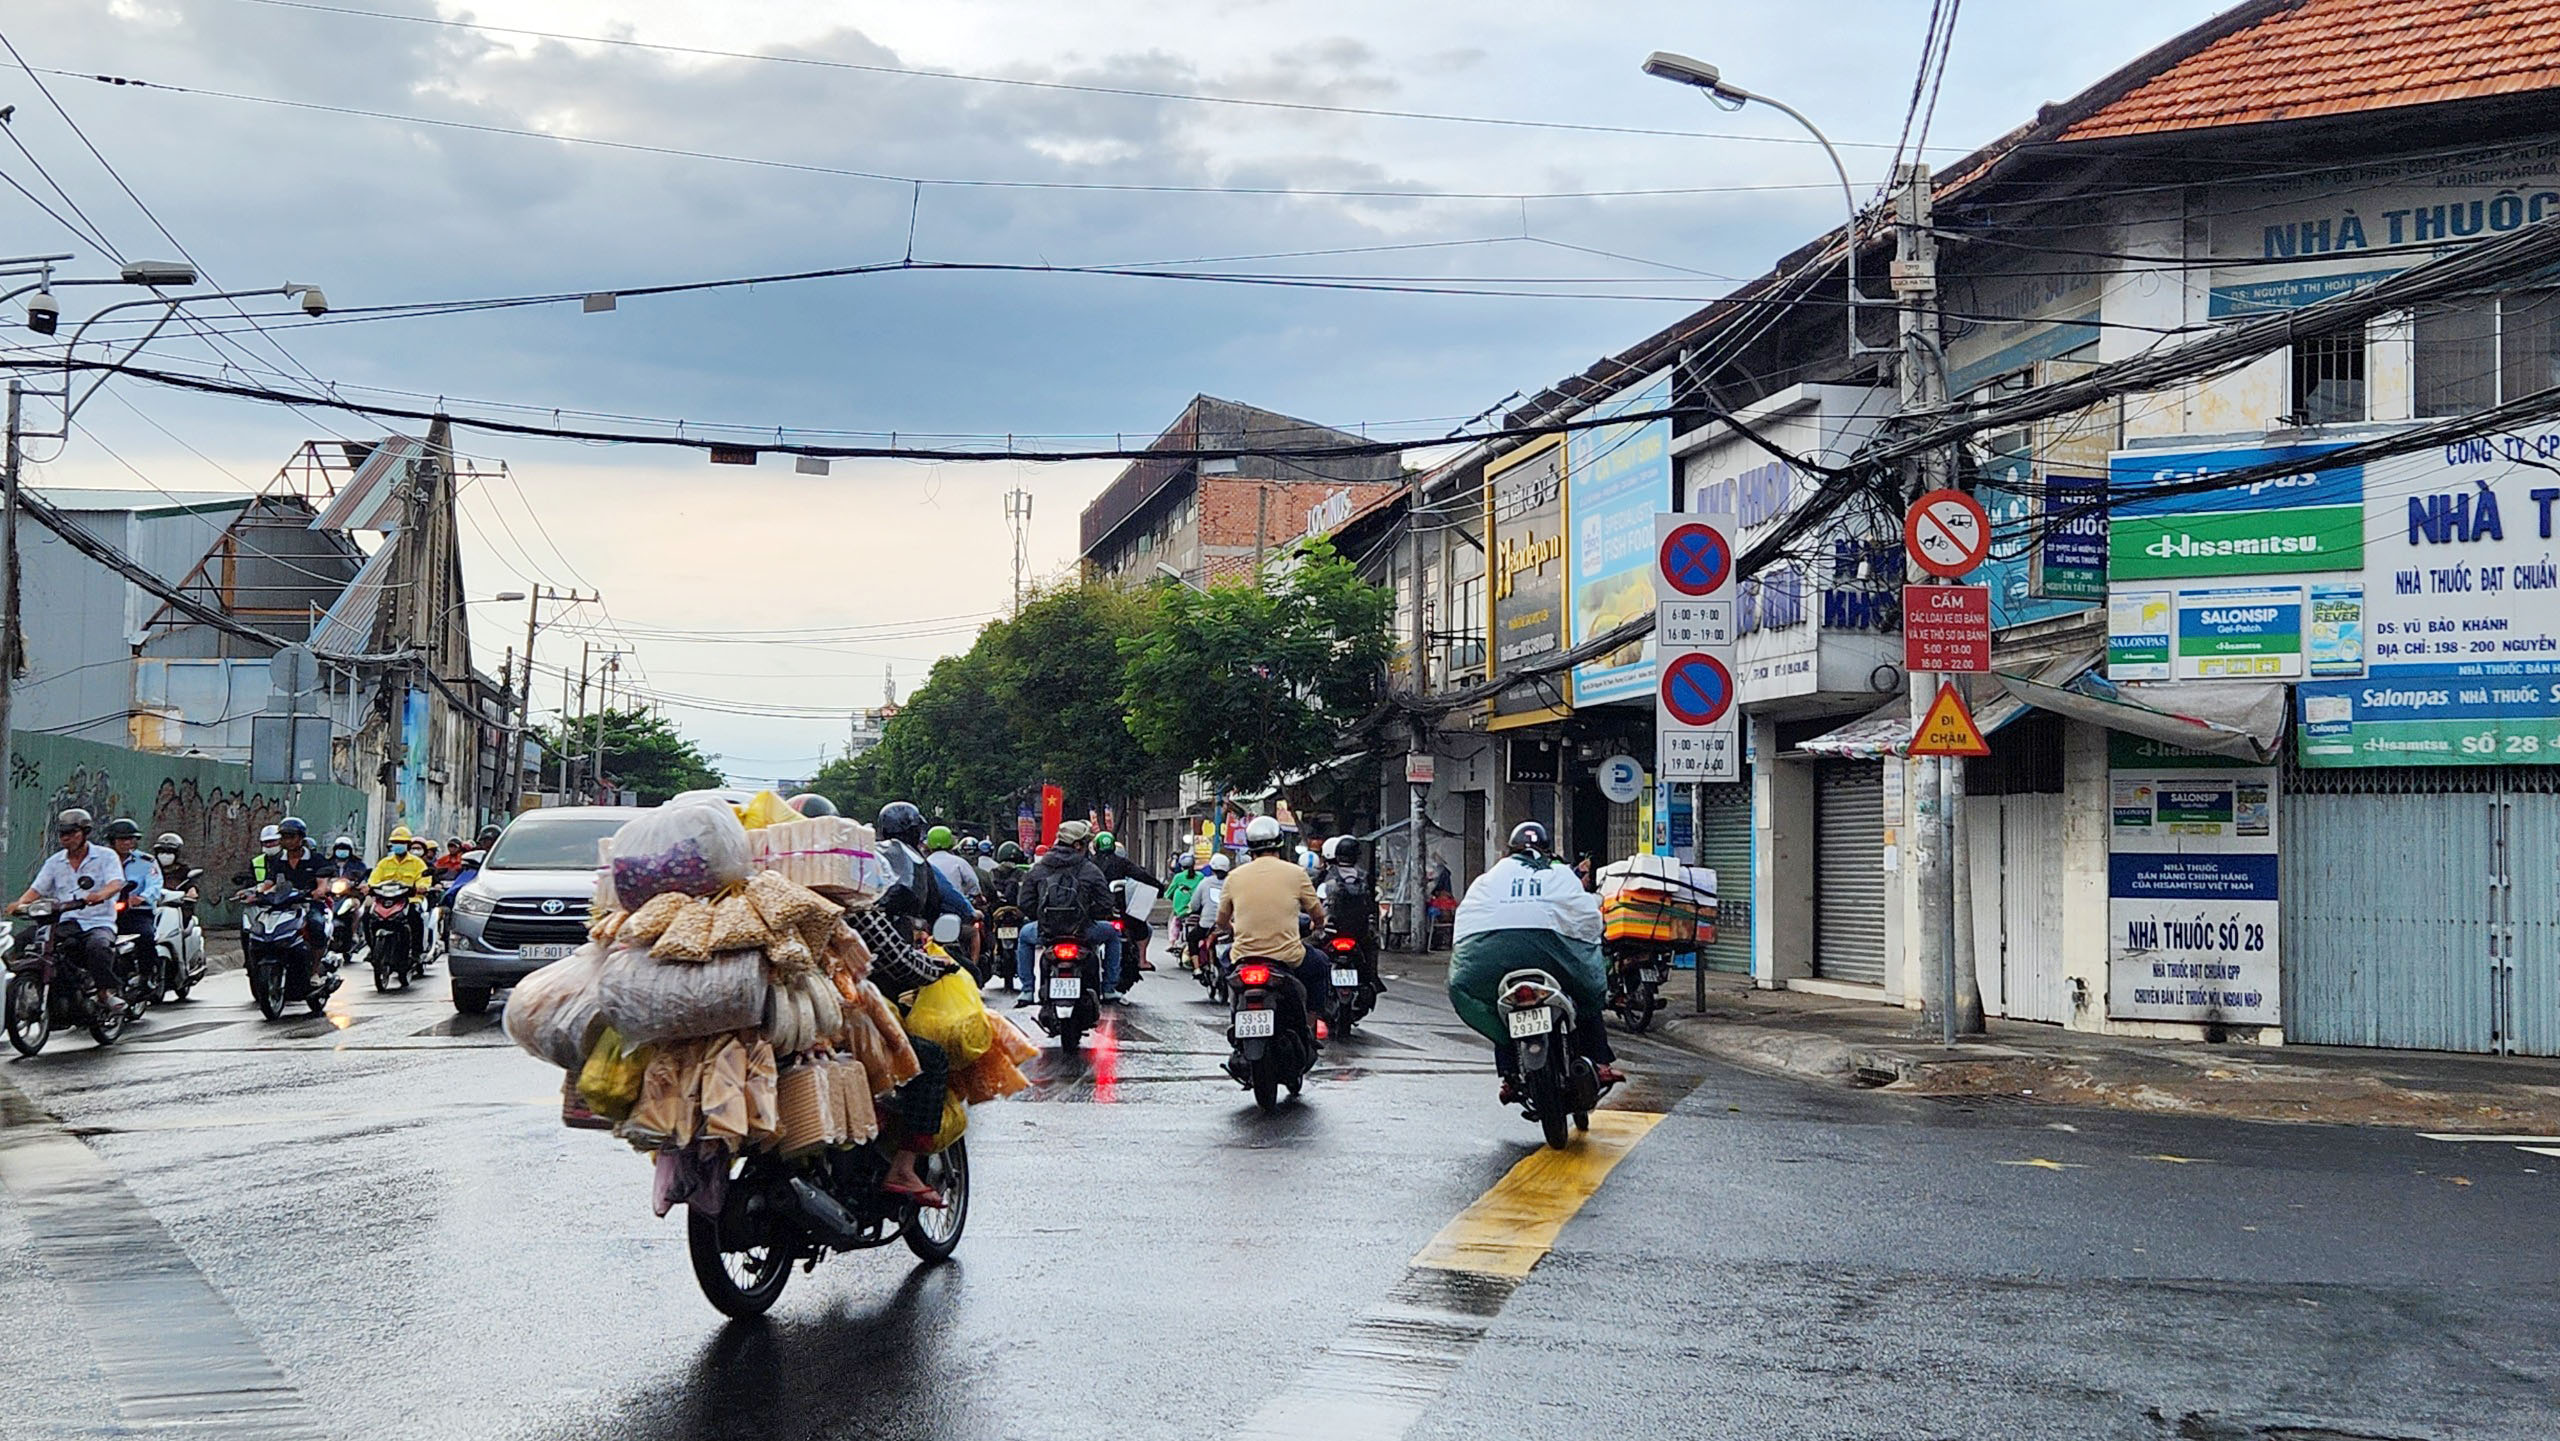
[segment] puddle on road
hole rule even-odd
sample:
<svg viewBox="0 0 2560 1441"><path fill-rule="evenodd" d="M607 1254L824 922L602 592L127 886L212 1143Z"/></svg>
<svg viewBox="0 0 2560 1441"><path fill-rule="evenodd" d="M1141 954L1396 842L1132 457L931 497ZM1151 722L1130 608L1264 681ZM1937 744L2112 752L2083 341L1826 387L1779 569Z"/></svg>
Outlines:
<svg viewBox="0 0 2560 1441"><path fill-rule="evenodd" d="M128 1032L124 1039L129 1044L154 1044L246 1024L245 1018L232 1020L195 1022L170 1028Z"/></svg>
<svg viewBox="0 0 2560 1441"><path fill-rule="evenodd" d="M462 1037L498 1031L502 1023L501 1016L496 1013L481 1015L454 1015L409 1033L410 1037Z"/></svg>

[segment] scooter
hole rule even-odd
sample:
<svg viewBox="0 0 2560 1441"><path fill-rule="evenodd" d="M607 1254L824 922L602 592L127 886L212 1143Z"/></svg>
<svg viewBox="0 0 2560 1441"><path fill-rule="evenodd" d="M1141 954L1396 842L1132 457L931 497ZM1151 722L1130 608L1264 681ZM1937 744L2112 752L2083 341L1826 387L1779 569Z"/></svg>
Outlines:
<svg viewBox="0 0 2560 1441"><path fill-rule="evenodd" d="M336 877L321 882L321 894L326 902L329 913L330 950L337 966L343 967L352 963L356 939L364 930L362 915L364 899L361 886L346 877Z"/></svg>
<svg viewBox="0 0 2560 1441"><path fill-rule="evenodd" d="M1104 957L1080 939L1061 939L1041 943L1036 978L1039 1002L1035 1015L1044 1031L1059 1038L1063 1050L1071 1054L1080 1048L1084 1035L1099 1022L1099 993Z"/></svg>
<svg viewBox="0 0 2560 1441"><path fill-rule="evenodd" d="M1562 1150L1569 1142L1572 1127L1588 1130L1590 1113L1603 1093L1594 1061L1581 1054L1574 1040L1576 1013L1573 1001L1552 975L1542 970L1526 969L1507 973L1501 983L1496 1009L1504 1021L1510 1045L1502 1052L1505 1079L1520 1100L1524 1116L1540 1124L1548 1147Z"/></svg>
<svg viewBox="0 0 2560 1441"><path fill-rule="evenodd" d="M1247 960L1234 965L1229 1035L1231 1054L1225 1066L1231 1077L1253 1093L1257 1105L1265 1114L1275 1110L1283 1086L1292 1098L1298 1096L1316 1059L1316 1048L1304 1029L1281 1025L1280 987L1295 983L1274 973L1274 966L1263 960Z"/></svg>
<svg viewBox="0 0 2560 1441"><path fill-rule="evenodd" d="M1605 948L1608 970L1608 1006L1631 1033L1644 1033L1663 1004L1659 991L1669 978L1669 952L1661 947L1635 942L1611 942Z"/></svg>
<svg viewBox="0 0 2560 1441"><path fill-rule="evenodd" d="M196 915L196 899L191 895L172 891L155 912L154 949L157 959L157 974L147 979L157 998L187 999L193 988L208 972L202 927Z"/></svg>
<svg viewBox="0 0 2560 1441"><path fill-rule="evenodd" d="M0 998L0 1017L13 1049L30 1058L41 1051L56 1028L85 1024L98 1046L111 1045L147 1005L136 959L141 937L122 933L115 938L113 964L125 1010L102 1010L96 1005L86 966L73 954L75 926L60 919L64 909L48 901L37 901L7 937L6 960L10 978Z"/></svg>
<svg viewBox="0 0 2560 1441"><path fill-rule="evenodd" d="M987 957L987 964L991 972L1001 973L1006 991L1017 989L1014 967L1024 917L1018 907L1004 903L994 908L990 920L994 942L992 951Z"/></svg>
<svg viewBox="0 0 2560 1441"><path fill-rule="evenodd" d="M412 934L412 912L416 904L410 886L388 883L373 887L365 918L368 952L377 991L405 990L422 970L422 953Z"/></svg>
<svg viewBox="0 0 2560 1441"><path fill-rule="evenodd" d="M711 1195L688 1199L687 1243L696 1280L713 1307L733 1318L747 1319L767 1312L783 1291L795 1264L810 1270L827 1255L882 1246L901 1239L918 1259L937 1264L954 1254L965 1225L971 1188L965 1138L918 1161L918 1175L946 1201L941 1210L918 1207L913 1201L880 1188L890 1162L877 1145L823 1150L796 1159L765 1149L720 1162L726 1173Z"/></svg>
<svg viewBox="0 0 2560 1441"><path fill-rule="evenodd" d="M279 881L271 891L243 890L237 898L243 905L247 929L245 964L252 996L266 1020L277 1020L290 1003L299 1000L316 1016L324 1012L328 998L341 984L334 961L335 953L325 940L315 955L306 927L316 898Z"/></svg>
<svg viewBox="0 0 2560 1441"><path fill-rule="evenodd" d="M1375 1006L1378 990L1367 978L1369 967L1365 962L1362 942L1354 936L1328 932L1320 938L1319 948L1329 965L1333 1005L1328 1021L1331 1036L1338 1038L1350 1037L1358 1021L1365 1018Z"/></svg>

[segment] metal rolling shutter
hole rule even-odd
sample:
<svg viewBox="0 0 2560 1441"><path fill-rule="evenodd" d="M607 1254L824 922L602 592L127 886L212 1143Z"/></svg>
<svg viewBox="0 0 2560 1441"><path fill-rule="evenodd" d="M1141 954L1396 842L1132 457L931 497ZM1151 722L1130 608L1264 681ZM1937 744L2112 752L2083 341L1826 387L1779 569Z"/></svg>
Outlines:
<svg viewBox="0 0 2560 1441"><path fill-rule="evenodd" d="M1749 783L1699 785L1693 824L1697 864L1714 869L1717 875L1717 941L1703 950L1702 960L1711 971L1748 973L1752 958L1752 872L1753 816Z"/></svg>
<svg viewBox="0 0 2560 1441"><path fill-rule="evenodd" d="M1887 881L1883 871L1883 763L1879 761L1822 762L1816 776L1816 883L1814 970L1819 978L1882 986L1885 972Z"/></svg>

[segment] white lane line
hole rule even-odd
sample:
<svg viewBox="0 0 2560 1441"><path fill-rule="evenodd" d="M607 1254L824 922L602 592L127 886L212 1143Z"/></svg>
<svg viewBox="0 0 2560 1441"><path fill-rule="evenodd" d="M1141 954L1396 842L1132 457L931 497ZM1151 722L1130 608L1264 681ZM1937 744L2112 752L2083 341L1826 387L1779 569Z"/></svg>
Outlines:
<svg viewBox="0 0 2560 1441"><path fill-rule="evenodd" d="M2560 1136L2538 1135L2503 1135L2468 1133L2419 1133L2421 1138L2445 1143L2484 1143L2526 1145L2560 1146Z"/></svg>
<svg viewBox="0 0 2560 1441"><path fill-rule="evenodd" d="M2517 1148L2522 1151L2543 1156L2560 1158L2560 1147L2524 1145Z"/></svg>

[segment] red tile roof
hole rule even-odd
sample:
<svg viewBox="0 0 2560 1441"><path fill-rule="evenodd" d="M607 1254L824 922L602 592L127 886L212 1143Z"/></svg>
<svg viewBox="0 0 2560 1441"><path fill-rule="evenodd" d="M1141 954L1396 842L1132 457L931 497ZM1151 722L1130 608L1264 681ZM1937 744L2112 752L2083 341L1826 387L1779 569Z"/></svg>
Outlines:
<svg viewBox="0 0 2560 1441"><path fill-rule="evenodd" d="M2213 41L2069 127L2059 139L2078 140L2253 124L2560 88L2560 0L2303 0Z"/></svg>

